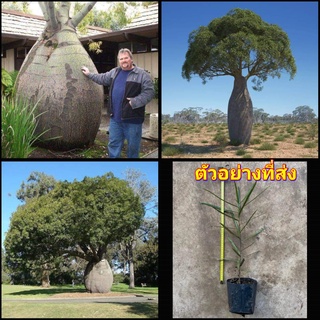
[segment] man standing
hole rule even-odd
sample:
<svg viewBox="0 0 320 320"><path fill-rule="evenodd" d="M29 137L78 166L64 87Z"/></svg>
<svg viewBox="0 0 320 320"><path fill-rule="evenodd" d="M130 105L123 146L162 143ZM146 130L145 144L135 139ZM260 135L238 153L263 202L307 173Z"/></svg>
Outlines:
<svg viewBox="0 0 320 320"><path fill-rule="evenodd" d="M125 139L128 143L127 158L139 158L139 153L142 134L142 124L144 120L145 108L146 104L150 102L154 96L154 87L150 75L145 71L134 64L132 54L130 49L120 49L118 56L119 66L105 73L99 74L92 74L87 67L81 67L83 74L93 81L104 86L109 86L109 99L108 110L110 115L109 138L108 149L110 158L119 158Z"/></svg>

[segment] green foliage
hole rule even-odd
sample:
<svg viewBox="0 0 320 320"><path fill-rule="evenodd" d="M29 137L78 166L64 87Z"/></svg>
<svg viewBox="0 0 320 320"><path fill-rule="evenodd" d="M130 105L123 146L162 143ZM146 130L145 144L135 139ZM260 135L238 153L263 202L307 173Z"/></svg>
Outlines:
<svg viewBox="0 0 320 320"><path fill-rule="evenodd" d="M225 203L231 205L234 209L225 209L222 213L222 207L209 203L202 202L201 204L212 208L232 221L233 227L228 226L226 223L222 224L220 223L230 235L228 238L229 243L236 256L233 260L238 271L238 278L241 278L241 269L246 257L245 250L253 244L255 239L264 229L263 227L249 235L246 232L257 212L256 210L248 215L245 211L246 207L261 195L267 188L263 189L260 193L250 200L257 183L256 182L252 185L243 198L241 198L241 191L239 186L234 181L236 203L232 203L223 199ZM207 189L205 190L218 199L223 200L217 195Z"/></svg>
<svg viewBox="0 0 320 320"><path fill-rule="evenodd" d="M167 144L163 144L162 147L162 155L167 156L173 156L183 154L184 152L182 148L177 146L171 146Z"/></svg>
<svg viewBox="0 0 320 320"><path fill-rule="evenodd" d="M115 2L106 10L100 10L93 8L81 22L78 26L79 31L86 34L88 25L95 26L107 29L115 30L119 30L131 22L134 17L129 17L128 10L131 6L132 8L136 7L136 3L124 2ZM78 2L75 5L75 13L79 12L84 5L84 4Z"/></svg>
<svg viewBox="0 0 320 320"><path fill-rule="evenodd" d="M317 147L317 143L315 142L307 142L304 144L304 148L316 148Z"/></svg>
<svg viewBox="0 0 320 320"><path fill-rule="evenodd" d="M20 99L10 99L3 96L2 101L1 124L2 122L1 139L2 158L27 158L30 153L34 150L33 143L41 137L45 132L41 133L37 135L35 132L37 124L37 118L42 114L35 115L36 108L38 103L32 106L27 101L23 101Z"/></svg>
<svg viewBox="0 0 320 320"><path fill-rule="evenodd" d="M190 81L192 75L199 75L203 82L216 76L229 75L236 77L242 75L242 70L247 70L246 79L254 77L254 89L260 90L262 82L266 81L268 76L275 77L280 77L282 71L289 72L292 80L296 72L296 65L290 49L290 42L288 36L279 26L272 24L263 21L260 16L249 10L244 10L236 8L230 11L226 16L212 20L207 26L202 26L190 33L189 40L189 46L182 69L182 76Z"/></svg>
<svg viewBox="0 0 320 320"><path fill-rule="evenodd" d="M6 251L7 264L12 272L39 272L45 264L49 270L59 269L68 257L79 257L89 261L100 261L105 255L107 245L121 240L131 234L139 227L145 211L139 198L128 185L126 181L116 178L111 172L101 177L90 178L86 177L80 182L56 182L54 189L40 197L36 197L27 201L25 205L19 207L12 217L4 243Z"/></svg>
<svg viewBox="0 0 320 320"><path fill-rule="evenodd" d="M7 9L11 10L20 11L24 13L31 13L31 11L29 8L29 2L18 2L16 1L12 2L2 1L1 3L2 9Z"/></svg>
<svg viewBox="0 0 320 320"><path fill-rule="evenodd" d="M218 143L221 147L225 147L228 143L229 141L225 134L221 133L217 133L214 138L214 141Z"/></svg>
<svg viewBox="0 0 320 320"><path fill-rule="evenodd" d="M42 196L50 192L54 187L57 182L53 176L50 176L40 172L32 172L29 176L27 180L27 183L23 182L22 183L20 188L17 192L17 198L21 201L26 203L29 199L37 197Z"/></svg>
<svg viewBox="0 0 320 320"><path fill-rule="evenodd" d="M1 78L2 86L2 94L4 90L9 87L13 85L13 83L12 79L10 75L6 70L2 68L2 74Z"/></svg>
<svg viewBox="0 0 320 320"><path fill-rule="evenodd" d="M89 40L89 51L95 52L97 54L102 53L102 49L100 49L100 47L102 43L102 41L97 41L95 42L91 40Z"/></svg>
<svg viewBox="0 0 320 320"><path fill-rule="evenodd" d="M274 144L268 142L264 142L258 149L259 150L275 150L276 148Z"/></svg>

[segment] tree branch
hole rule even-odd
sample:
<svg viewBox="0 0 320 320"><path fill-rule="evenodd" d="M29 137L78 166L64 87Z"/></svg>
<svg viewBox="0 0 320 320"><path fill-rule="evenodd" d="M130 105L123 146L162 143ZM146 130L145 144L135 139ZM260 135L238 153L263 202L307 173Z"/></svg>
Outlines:
<svg viewBox="0 0 320 320"><path fill-rule="evenodd" d="M71 20L71 24L76 28L77 26L83 19L92 9L96 3L98 1L94 1L86 4Z"/></svg>
<svg viewBox="0 0 320 320"><path fill-rule="evenodd" d="M96 260L97 261L99 261L99 258L96 251L94 247L90 244L89 246L92 252L94 257Z"/></svg>
<svg viewBox="0 0 320 320"><path fill-rule="evenodd" d="M48 30L49 32L51 31L55 31L58 27L58 23L56 17L56 13L54 5L54 2L48 1L49 2L44 2L45 9L47 12L47 16L49 19L48 28L52 30Z"/></svg>
<svg viewBox="0 0 320 320"><path fill-rule="evenodd" d="M48 24L49 18L48 13L46 7L45 2L40 1L38 2L44 17L44 18Z"/></svg>
<svg viewBox="0 0 320 320"><path fill-rule="evenodd" d="M59 16L59 20L61 24L67 24L67 23L69 19L70 9L71 3L69 2L61 2L60 7L58 12Z"/></svg>

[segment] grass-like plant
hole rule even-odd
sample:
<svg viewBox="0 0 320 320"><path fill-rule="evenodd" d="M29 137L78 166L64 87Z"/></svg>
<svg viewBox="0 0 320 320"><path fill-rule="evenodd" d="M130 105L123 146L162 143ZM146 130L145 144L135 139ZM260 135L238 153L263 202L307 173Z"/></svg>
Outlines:
<svg viewBox="0 0 320 320"><path fill-rule="evenodd" d="M36 134L35 132L37 124L37 119L40 115L35 116L35 111L37 107L37 103L32 106L26 101L15 99L4 98L2 100L2 104L1 121L2 119L1 140L2 158L27 158L35 148L32 146L35 141L41 137L45 133Z"/></svg>
<svg viewBox="0 0 320 320"><path fill-rule="evenodd" d="M275 150L276 148L274 144L268 142L264 142L261 146L256 149L261 150Z"/></svg>
<svg viewBox="0 0 320 320"><path fill-rule="evenodd" d="M247 255L246 256L245 250L249 248L253 244L255 239L264 229L263 227L249 235L245 232L257 212L257 209L250 215L244 213L246 207L263 193L267 188L263 189L257 196L250 200L257 183L256 181L247 192L242 199L241 196L240 187L234 182L236 201L236 203L232 203L221 198L210 190L206 189L205 190L217 198L230 205L234 209L224 209L223 212L221 207L210 203L202 202L200 203L215 209L219 213L221 213L232 221L234 227L227 226L226 223L220 223L230 235L228 239L232 249L236 255L236 259L223 259L226 261L234 261L237 271L238 284L241 282L241 269Z"/></svg>

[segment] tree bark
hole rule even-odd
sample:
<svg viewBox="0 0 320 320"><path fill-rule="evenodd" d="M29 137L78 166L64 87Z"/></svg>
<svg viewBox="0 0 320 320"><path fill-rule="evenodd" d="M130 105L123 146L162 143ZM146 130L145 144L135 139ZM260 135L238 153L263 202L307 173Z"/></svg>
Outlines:
<svg viewBox="0 0 320 320"><path fill-rule="evenodd" d="M88 292L93 293L106 293L110 291L112 286L113 280L113 276L112 271L109 264L107 260L103 259L98 262L93 260L89 262L87 266L85 271L84 278L85 286Z"/></svg>
<svg viewBox="0 0 320 320"><path fill-rule="evenodd" d="M55 24L50 18L50 13L55 11L47 9L46 16L49 20L42 35L31 49L20 70L16 83L17 96L33 104L37 103L38 124L36 130L36 134L44 133L36 144L40 146L58 150L69 150L75 148L87 147L93 144L100 125L103 102L103 87L86 78L81 71L81 66L86 65L92 73L97 71L90 57L80 42L67 12L69 7L63 4L56 16L58 20L58 30L52 28Z"/></svg>
<svg viewBox="0 0 320 320"><path fill-rule="evenodd" d="M133 247L132 243L130 243L129 248L129 267L130 279L129 288L133 289L134 287L135 289L135 283L134 270L133 253Z"/></svg>
<svg viewBox="0 0 320 320"><path fill-rule="evenodd" d="M49 276L50 272L48 268L47 269L47 264L44 264L43 266L42 273L41 277L42 287L46 288L50 287L50 283Z"/></svg>
<svg viewBox="0 0 320 320"><path fill-rule="evenodd" d="M249 144L249 140L250 141L253 122L253 108L252 103L249 92L247 88L247 79L242 76L236 76L234 82L234 87L231 96L229 100L228 109L228 125L230 141L232 145Z"/></svg>

